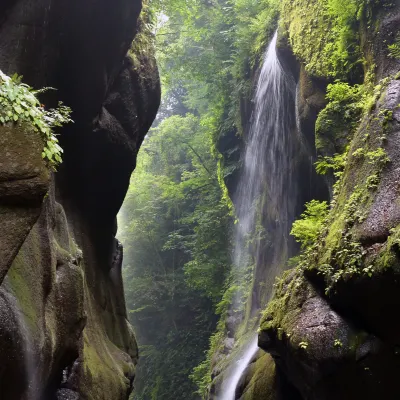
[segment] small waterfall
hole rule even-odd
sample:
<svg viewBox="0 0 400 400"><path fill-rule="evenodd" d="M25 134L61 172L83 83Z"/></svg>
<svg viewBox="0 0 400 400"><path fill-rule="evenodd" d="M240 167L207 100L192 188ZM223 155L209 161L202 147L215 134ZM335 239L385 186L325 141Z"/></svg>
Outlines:
<svg viewBox="0 0 400 400"><path fill-rule="evenodd" d="M265 251L261 249L262 242L265 235L275 235L266 239L271 243L270 248L280 251L286 246L289 239L289 235L295 212L296 185L293 181L292 164L292 156L293 136L297 137L296 128L295 97L296 86L293 78L288 76L284 71L278 59L276 49L277 35L276 33L266 53L258 81L254 101L255 106L245 154L243 170L235 200L238 220L236 231L234 255L234 268L240 280L243 270L250 265L258 266L263 260ZM270 271L274 279L277 271Z"/></svg>
<svg viewBox="0 0 400 400"><path fill-rule="evenodd" d="M236 362L230 375L228 379L223 383L221 400L235 400L235 395L236 389L240 379L247 367L258 350L258 338L254 337L250 342L250 343L245 349L240 358Z"/></svg>
<svg viewBox="0 0 400 400"><path fill-rule="evenodd" d="M39 400L41 397L41 389L37 370L38 366L38 361L34 351L34 348L32 342L32 336L30 331L28 328L23 315L21 315L20 323L21 325L21 330L25 339L24 344L24 349L25 371L27 379L27 389L25 395L25 400Z"/></svg>
<svg viewBox="0 0 400 400"><path fill-rule="evenodd" d="M27 320L20 303L12 290L4 288L7 284L0 289L0 299L4 305L7 305L9 315L5 319L5 332L12 336L12 340L9 347L13 351L19 366L21 367L20 376L24 380L20 382L21 388L24 391L20 400L42 400L42 389L38 372L39 360L36 354L34 343L34 337L30 328L29 328ZM2 398L0 392L0 400Z"/></svg>
<svg viewBox="0 0 400 400"><path fill-rule="evenodd" d="M299 123L296 119L296 85L294 79L285 73L278 59L276 50L277 32L267 50L259 77L254 100L254 110L245 153L243 169L235 199L238 222L236 230L234 256L234 279L239 286L247 276L252 275L255 282L261 282L265 284L262 303L270 298L274 281L277 275L281 273L288 259L293 252L290 236L291 227L296 215L297 189L297 181L294 160L301 139L296 127ZM234 400L237 385L248 364L257 351L257 339L253 339L246 347L240 359L231 370L222 387L220 400ZM257 311L266 304L257 304L258 293L254 294L257 289L255 285L252 294L241 292L233 299L232 310L240 310L243 302L252 300L252 311Z"/></svg>

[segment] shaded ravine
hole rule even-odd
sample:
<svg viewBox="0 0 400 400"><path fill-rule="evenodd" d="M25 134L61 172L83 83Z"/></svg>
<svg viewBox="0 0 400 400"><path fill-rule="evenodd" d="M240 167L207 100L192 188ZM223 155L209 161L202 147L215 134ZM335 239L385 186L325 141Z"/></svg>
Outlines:
<svg viewBox="0 0 400 400"><path fill-rule="evenodd" d="M298 188L295 174L293 172L293 149L302 147L296 119L296 84L293 78L285 72L277 56L277 32L267 50L259 77L254 98L254 110L244 158L243 170L235 198L238 222L235 234L234 260L234 273L237 283L244 277L249 268L253 268L253 276L256 276L261 266L264 271L262 278L264 285L264 299L268 300L271 296L274 280L283 270L287 260L293 252L292 245L289 234L297 211ZM257 352L257 340L253 338L244 346L244 351L239 352L240 359L234 363L222 385L221 392L217 399L224 400L234 400L236 388L247 366ZM253 292L250 297L252 314L257 315L260 308ZM239 293L233 300L232 309L239 309L244 293Z"/></svg>

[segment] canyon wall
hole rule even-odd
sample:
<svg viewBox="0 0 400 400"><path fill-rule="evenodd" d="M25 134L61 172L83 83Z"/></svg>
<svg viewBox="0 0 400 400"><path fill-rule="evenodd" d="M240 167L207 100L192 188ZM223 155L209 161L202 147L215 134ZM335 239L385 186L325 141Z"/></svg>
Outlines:
<svg viewBox="0 0 400 400"><path fill-rule="evenodd" d="M144 48L145 24L140 18L141 2L124 0L110 2L103 0L72 2L65 0L8 0L0 5L0 68L4 73L24 75L23 81L36 88L51 87L58 89L46 93L41 100L48 108L62 101L72 109L74 122L59 130L59 140L64 150L63 163L55 174L49 171L41 158L43 143L36 132L9 125L1 127L0 200L1 235L0 240L0 348L1 352L0 389L1 395L10 400L27 399L127 399L132 389L138 355L134 334L128 322L121 275L122 246L116 239L116 217L126 193L138 150L156 114L160 99L160 88L157 68L152 52Z"/></svg>
<svg viewBox="0 0 400 400"><path fill-rule="evenodd" d="M397 399L400 388L397 376L399 372L398 344L399 324L395 315L399 300L399 257L398 244L399 214L399 114L400 94L398 45L399 47L400 2L354 2L357 13L351 19L344 15L348 9L342 7L338 18L342 18L343 30L339 32L328 10L319 1L299 1L283 3L280 30L280 50L282 62L300 72L299 105L301 124L312 128L316 149L321 157L343 157L325 177L331 196L330 210L316 243L304 249L296 267L278 279L274 297L263 313L259 336L259 346L269 354L260 351L243 378L236 397L243 399L374 399L378 398ZM340 40L347 44L348 54L341 54ZM346 89L341 94L331 92L339 88Z"/></svg>

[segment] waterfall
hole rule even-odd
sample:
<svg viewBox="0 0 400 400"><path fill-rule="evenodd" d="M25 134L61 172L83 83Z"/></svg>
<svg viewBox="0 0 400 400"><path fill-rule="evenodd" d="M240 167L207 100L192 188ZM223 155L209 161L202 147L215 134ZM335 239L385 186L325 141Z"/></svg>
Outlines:
<svg viewBox="0 0 400 400"><path fill-rule="evenodd" d="M234 258L234 271L240 280L244 271L249 265L258 266L266 260L265 242L268 242L268 259L269 269L263 277L264 282L274 280L279 271L274 268L274 253L278 259L287 250L290 230L295 217L297 186L293 172L293 144L299 140L296 127L296 114L295 109L296 85L293 78L285 73L278 59L276 50L277 34L274 35L265 55L254 98L254 110L245 153L243 169L235 199L238 221L235 237ZM240 298L233 301L239 302Z"/></svg>
<svg viewBox="0 0 400 400"><path fill-rule="evenodd" d="M22 319L20 320L21 326L24 332L24 336L25 340L24 345L24 349L25 371L27 379L27 389L25 395L25 400L38 400L41 396L40 394L41 390L41 386L39 381L38 370L38 361L35 356L33 344L31 338L31 333L26 324L24 317L22 315Z"/></svg>
<svg viewBox="0 0 400 400"><path fill-rule="evenodd" d="M235 394L237 386L244 372L258 350L258 338L254 337L250 342L243 352L240 357L236 362L230 375L228 379L225 380L222 386L222 394L219 400L235 400Z"/></svg>
<svg viewBox="0 0 400 400"><path fill-rule="evenodd" d="M239 285L251 268L253 280L265 283L263 299L267 300L270 298L274 281L277 275L281 273L291 252L289 234L296 214L297 190L297 180L294 171L294 157L299 148L299 134L296 128L296 85L293 78L285 73L278 59L276 50L277 32L267 50L259 77L254 98L254 110L247 142L242 173L235 199L238 222L236 229L234 255L234 278ZM241 353L240 359L230 370L221 390L220 400L234 400L236 388L245 369L257 351L257 340L253 337ZM246 293L240 292L233 300L232 308L238 310ZM252 304L252 309L258 310L266 304Z"/></svg>

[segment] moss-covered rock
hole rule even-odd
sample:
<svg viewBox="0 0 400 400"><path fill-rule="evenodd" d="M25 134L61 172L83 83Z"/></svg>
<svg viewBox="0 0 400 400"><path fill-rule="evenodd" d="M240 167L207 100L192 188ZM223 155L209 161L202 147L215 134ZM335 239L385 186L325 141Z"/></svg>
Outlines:
<svg viewBox="0 0 400 400"><path fill-rule="evenodd" d="M353 74L358 75L358 58L360 54L360 38L357 27L365 2L352 0L346 3L336 1L302 0L293 1L285 0L282 5L281 26L285 31L295 55L304 65L307 73L314 77L321 78L344 78Z"/></svg>
<svg viewBox="0 0 400 400"><path fill-rule="evenodd" d="M240 396L240 400L254 400L262 398L266 400L276 400L278 397L278 389L276 373L276 367L274 362L270 355L266 354L259 354L256 359L249 367L246 375L244 375L245 380L239 384L238 390L243 392Z"/></svg>
<svg viewBox="0 0 400 400"><path fill-rule="evenodd" d="M43 142L39 135L28 126L23 127L10 125L0 126L0 222L1 228L0 251L0 285L3 280L13 260L40 214L43 199L49 188L50 174L42 158Z"/></svg>
<svg viewBox="0 0 400 400"><path fill-rule="evenodd" d="M400 88L396 68L382 47L385 39L381 33L390 36L388 27L398 27L399 5L382 3L378 7L375 3L359 9L358 22L351 29L356 29L366 61L365 65L366 79L361 86L355 88L351 81L352 73L346 77L350 92L357 89L359 98L345 100L340 104L334 104L334 98L320 115L317 125L318 143L321 154L331 156L336 152L344 155L338 167L331 210L318 241L301 256L298 267L285 275L277 283L275 296L266 309L262 320L259 341L260 346L271 354L279 368L300 393L303 399L332 399L375 398L397 399L400 387L397 377L400 367L397 348L400 325L395 315L399 306L399 220L398 177L399 166ZM311 54L308 48L296 40L295 34L300 26L304 30L311 17L310 11L303 8L323 7L322 3L298 1L286 6L289 14L298 9L297 21L283 16L296 55L307 64L308 73L327 77L324 62L329 35L316 52ZM331 22L324 17L323 10L315 11L319 25L314 34L329 28Z"/></svg>
<svg viewBox="0 0 400 400"><path fill-rule="evenodd" d="M19 73L34 87L56 86L57 91L49 93L42 99L48 106L62 100L73 108L75 124L60 129L60 141L64 150L64 162L52 179L42 159L43 142L35 132L0 126L0 221L3 227L0 243L0 362L0 391L3 398L28 400L47 399L127 400L132 389L138 352L133 332L128 322L121 275L122 248L116 238L116 215L124 199L139 148L156 114L160 100L159 78L154 58L141 47L134 48L134 57L128 53L137 30L141 1L118 0L112 3L102 0L94 2L84 1L77 4L54 1L40 0L33 5L30 0L11 0L0 6L1 11L7 11L7 18L0 17L0 68L8 74Z"/></svg>

